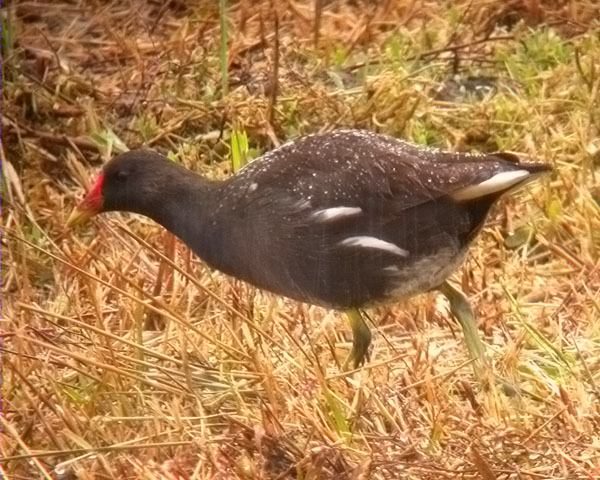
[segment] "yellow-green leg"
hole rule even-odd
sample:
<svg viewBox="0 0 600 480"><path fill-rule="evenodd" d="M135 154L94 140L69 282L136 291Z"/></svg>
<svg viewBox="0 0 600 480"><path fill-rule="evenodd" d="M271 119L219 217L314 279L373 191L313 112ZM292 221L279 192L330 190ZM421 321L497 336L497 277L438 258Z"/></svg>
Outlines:
<svg viewBox="0 0 600 480"><path fill-rule="evenodd" d="M448 282L444 282L439 288L440 292L448 299L450 306L450 311L460 324L464 334L467 348L471 357L475 361L474 368L477 375L481 376L481 368L488 365L485 355L485 348L478 332L474 313L467 299L463 293L451 286Z"/></svg>
<svg viewBox="0 0 600 480"><path fill-rule="evenodd" d="M347 370L350 363L352 364L353 368L357 368L363 364L368 357L368 351L371 341L371 332L364 320L363 316L358 309L352 309L346 311L352 331L353 335L352 349L343 366L344 370Z"/></svg>

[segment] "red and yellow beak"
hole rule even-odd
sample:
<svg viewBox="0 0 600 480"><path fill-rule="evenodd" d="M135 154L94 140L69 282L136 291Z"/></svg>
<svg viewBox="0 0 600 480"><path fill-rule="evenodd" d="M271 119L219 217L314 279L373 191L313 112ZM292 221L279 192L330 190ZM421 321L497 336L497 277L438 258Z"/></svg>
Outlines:
<svg viewBox="0 0 600 480"><path fill-rule="evenodd" d="M72 212L66 222L67 227L71 227L85 222L95 215L102 211L103 201L104 200L102 190L104 180L104 176L100 174L87 194L79 204Z"/></svg>

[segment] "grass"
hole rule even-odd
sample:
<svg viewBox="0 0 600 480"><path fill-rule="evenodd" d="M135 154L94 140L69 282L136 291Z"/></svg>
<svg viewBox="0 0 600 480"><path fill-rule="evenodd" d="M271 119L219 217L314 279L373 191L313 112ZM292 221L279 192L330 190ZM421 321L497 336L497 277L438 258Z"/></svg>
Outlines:
<svg viewBox="0 0 600 480"><path fill-rule="evenodd" d="M220 54L221 83L222 95L226 97L229 87L228 66L228 36L227 13L227 4L226 0L219 0L220 39L219 56Z"/></svg>
<svg viewBox="0 0 600 480"><path fill-rule="evenodd" d="M164 5L136 0L99 6L58 2L47 3L25 2L3 8L3 219L2 424L0 436L0 467L6 478L223 478L592 479L600 476L600 188L598 184L600 142L599 11L594 1L574 0L562 9L549 2L386 2L366 10L357 2L293 2L273 19L275 2L228 2L227 16L215 5L174 2ZM487 389L477 381L462 336L440 295L426 295L369 312L377 325L370 362L360 372L341 372L335 358L344 358L350 347L348 326L340 314L276 297L211 271L174 238L146 219L109 214L74 232L65 230L64 222L101 163L118 151L143 146L167 153L172 160L212 177L223 177L275 145L295 136L337 126L358 126L453 150L511 150L555 165L555 175L500 203L455 279L470 298L494 377ZM491 78L492 91L482 96L465 90L469 76Z"/></svg>

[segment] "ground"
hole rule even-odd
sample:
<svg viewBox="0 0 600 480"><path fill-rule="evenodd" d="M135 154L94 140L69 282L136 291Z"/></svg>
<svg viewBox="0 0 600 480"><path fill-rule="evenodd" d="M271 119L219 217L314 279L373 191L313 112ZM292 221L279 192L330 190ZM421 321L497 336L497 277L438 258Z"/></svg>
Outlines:
<svg viewBox="0 0 600 480"><path fill-rule="evenodd" d="M231 2L220 15L219 2L129 0L122 1L17 1L3 8L2 273L3 277L1 467L6 478L241 479L368 479L592 479L600 477L600 92L600 8L594 0L325 1ZM107 215L71 232L64 222L101 164L117 152L141 146L157 149L189 168L220 179L231 174L232 169L289 138L338 126L362 127L433 146L470 151L508 150L555 167L554 174L504 201L494 211L464 266L452 279L471 299L490 366L474 370L460 330L441 297L431 294L368 311L375 325L370 362L359 372L343 372L339 366L349 348L349 329L341 314L275 297L209 270L178 241L147 219L119 214Z"/></svg>

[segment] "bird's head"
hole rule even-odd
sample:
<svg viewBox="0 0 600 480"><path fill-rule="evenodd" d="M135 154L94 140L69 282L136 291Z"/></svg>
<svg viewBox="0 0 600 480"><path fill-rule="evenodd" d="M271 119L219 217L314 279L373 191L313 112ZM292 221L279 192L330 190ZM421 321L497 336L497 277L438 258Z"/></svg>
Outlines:
<svg viewBox="0 0 600 480"><path fill-rule="evenodd" d="M72 226L85 222L97 214L110 211L127 211L145 213L140 211L144 203L159 201L161 185L168 181L168 175L165 175L165 165L171 163L163 156L155 152L147 150L134 150L116 156L106 164L83 199L73 211L67 221L67 226Z"/></svg>

